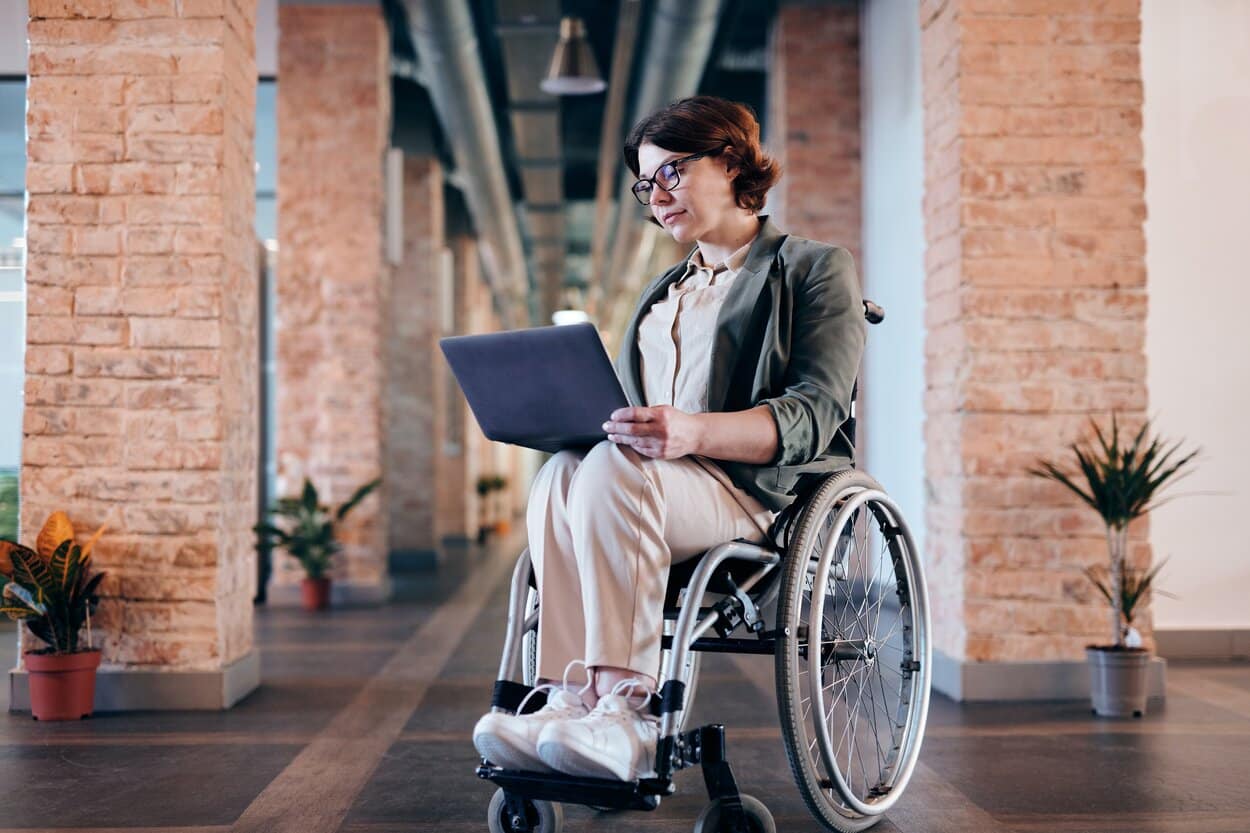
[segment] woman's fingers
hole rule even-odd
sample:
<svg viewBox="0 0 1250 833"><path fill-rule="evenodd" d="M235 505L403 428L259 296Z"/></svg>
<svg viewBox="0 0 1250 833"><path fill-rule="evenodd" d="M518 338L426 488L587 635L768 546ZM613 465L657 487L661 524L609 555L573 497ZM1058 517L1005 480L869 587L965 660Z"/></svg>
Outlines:
<svg viewBox="0 0 1250 833"><path fill-rule="evenodd" d="M654 429L651 423L619 422L612 421L603 423L603 429L606 433L637 436L650 436L654 434Z"/></svg>

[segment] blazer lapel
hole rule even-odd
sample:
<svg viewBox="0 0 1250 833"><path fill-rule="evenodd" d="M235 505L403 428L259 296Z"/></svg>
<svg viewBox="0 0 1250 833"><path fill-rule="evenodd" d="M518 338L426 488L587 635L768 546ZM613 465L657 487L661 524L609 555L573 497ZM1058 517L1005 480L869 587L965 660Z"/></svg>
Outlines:
<svg viewBox="0 0 1250 833"><path fill-rule="evenodd" d="M735 278L718 313L711 351L707 392L707 408L709 412L721 411L728 392L731 373L752 314L760 296L773 272L772 268L777 246L785 235L765 216L762 227L748 255L742 270Z"/></svg>
<svg viewBox="0 0 1250 833"><path fill-rule="evenodd" d="M719 311L712 345L707 393L708 411L720 411L728 391L729 376L746 328L761 292L767 284L777 247L785 235L766 216L762 216L762 226L741 270L734 280ZM652 305L665 296L670 285L685 273L689 256L667 272L644 293L623 335L620 374L622 386L632 405L641 406L645 404L640 374L640 357L637 341L637 327Z"/></svg>

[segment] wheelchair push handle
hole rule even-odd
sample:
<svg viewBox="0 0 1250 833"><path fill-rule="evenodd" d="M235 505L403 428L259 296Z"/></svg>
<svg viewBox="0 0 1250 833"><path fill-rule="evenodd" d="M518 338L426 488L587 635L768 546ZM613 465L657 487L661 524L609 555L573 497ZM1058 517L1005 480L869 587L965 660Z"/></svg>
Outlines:
<svg viewBox="0 0 1250 833"><path fill-rule="evenodd" d="M863 299L863 305L865 318L869 324L879 324L884 320L885 314L883 307L869 300Z"/></svg>

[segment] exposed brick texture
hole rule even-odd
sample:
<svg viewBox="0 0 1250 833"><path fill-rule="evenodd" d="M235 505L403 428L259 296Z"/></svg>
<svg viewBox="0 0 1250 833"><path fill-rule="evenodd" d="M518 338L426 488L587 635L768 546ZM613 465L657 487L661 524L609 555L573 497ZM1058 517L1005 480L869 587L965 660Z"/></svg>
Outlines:
<svg viewBox="0 0 1250 833"><path fill-rule="evenodd" d="M471 539L478 534L478 509L475 485L481 467L477 449L484 439L453 375L448 371L445 375L448 415L446 434L448 452L446 460L444 486L440 490L439 513L442 519L444 536ZM453 332L458 335L472 332L471 325L476 316L471 304L489 301L482 288L476 243L473 238L461 235L448 241L453 255Z"/></svg>
<svg viewBox="0 0 1250 833"><path fill-rule="evenodd" d="M1146 305L1138 0L1094 3L1032 0L950 0L921 3L926 165L926 478L932 489L927 515L929 576L937 647L953 658L968 660L1080 660L1086 644L1107 642L1112 636L1104 603L1080 570L1107 561L1106 544L1097 517L1060 488L1025 473L1039 456L1060 457L1065 444L1084 434L1089 415L1104 420L1111 409L1139 422L1147 408L1144 344ZM1145 523L1132 528L1131 560L1140 567L1151 559ZM1153 647L1148 609L1137 623Z"/></svg>
<svg viewBox="0 0 1250 833"><path fill-rule="evenodd" d="M109 573L93 632L109 666L217 669L248 653L252 648L253 544L257 459L257 276L253 220L254 4L235 2L167 3L30 1L27 131L27 351L21 485L21 536L32 541L47 513L64 508L82 533L110 524L95 551L96 565Z"/></svg>
<svg viewBox="0 0 1250 833"><path fill-rule="evenodd" d="M390 273L383 257L383 164L390 122L389 40L379 7L357 5L325 6L281 5L279 11L278 190L277 349L277 453L279 494L295 493L307 474L330 502L343 502L358 486L382 474L385 415L385 346ZM388 485L384 483L379 495L368 498L348 519L341 533L344 545L334 577L363 588L382 586L386 579L387 529L383 514ZM274 582L288 585L303 576L296 563L284 557L275 562Z"/></svg>
<svg viewBox="0 0 1250 833"><path fill-rule="evenodd" d="M779 9L772 37L769 89L768 147L783 165L783 177L769 196L769 208L783 229L798 235L847 247L859 261L861 236L861 172L860 149L859 14L856 2L783 5Z"/></svg>
<svg viewBox="0 0 1250 833"><path fill-rule="evenodd" d="M446 430L447 366L437 342L442 335L445 239L442 172L438 159L431 157L409 157L403 161L404 225L403 263L395 269L391 292L387 387L388 421L385 462L390 548L395 551L432 551L439 545L441 520L437 511L439 491L446 488L447 459L442 452Z"/></svg>

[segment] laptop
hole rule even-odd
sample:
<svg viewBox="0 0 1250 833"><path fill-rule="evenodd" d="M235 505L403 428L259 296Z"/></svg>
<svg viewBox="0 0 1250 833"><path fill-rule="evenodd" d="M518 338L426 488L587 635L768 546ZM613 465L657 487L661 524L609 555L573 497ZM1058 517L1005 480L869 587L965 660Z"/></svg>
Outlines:
<svg viewBox="0 0 1250 833"><path fill-rule="evenodd" d="M552 452L567 448L588 448L607 438L602 426L614 410L630 405L595 326L589 322L440 338L440 346L484 434L492 440Z"/></svg>

